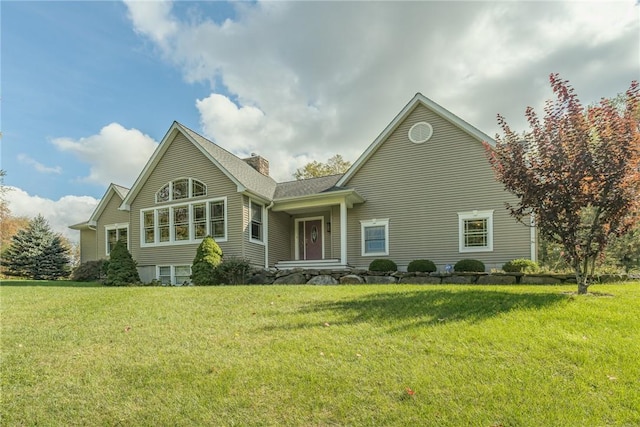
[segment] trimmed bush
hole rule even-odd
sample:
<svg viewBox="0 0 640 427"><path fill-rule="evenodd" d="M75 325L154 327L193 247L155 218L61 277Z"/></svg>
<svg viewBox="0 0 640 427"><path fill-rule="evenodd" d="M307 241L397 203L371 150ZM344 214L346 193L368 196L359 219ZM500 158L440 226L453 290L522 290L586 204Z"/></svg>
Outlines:
<svg viewBox="0 0 640 427"><path fill-rule="evenodd" d="M410 262L407 268L407 272L433 272L437 271L437 267L432 261L423 259L421 260L414 260Z"/></svg>
<svg viewBox="0 0 640 427"><path fill-rule="evenodd" d="M192 272L190 277L194 285L215 285L219 284L215 271L222 261L223 252L212 236L206 236L198 247L191 269Z"/></svg>
<svg viewBox="0 0 640 427"><path fill-rule="evenodd" d="M502 268L505 272L512 272L529 273L529 274L538 272L540 269L539 265L534 261L527 259L514 259L504 264Z"/></svg>
<svg viewBox="0 0 640 427"><path fill-rule="evenodd" d="M71 278L74 281L84 282L97 281L101 280L105 278L108 265L108 261L103 259L92 261L84 262L74 269Z"/></svg>
<svg viewBox="0 0 640 427"><path fill-rule="evenodd" d="M457 272L485 272L485 267L484 263L478 260L472 259L464 259L457 262L454 266L454 270Z"/></svg>
<svg viewBox="0 0 640 427"><path fill-rule="evenodd" d="M105 283L106 285L121 286L141 283L140 282L140 278L136 266L136 264L127 248L124 240L118 240L111 251L110 256Z"/></svg>
<svg viewBox="0 0 640 427"><path fill-rule="evenodd" d="M251 268L249 261L243 258L232 257L226 258L215 268L214 274L217 284L237 285L243 284L247 284L250 278Z"/></svg>
<svg viewBox="0 0 640 427"><path fill-rule="evenodd" d="M387 272L390 271L397 271L397 265L394 261L386 259L375 259L370 263L369 267L369 271Z"/></svg>

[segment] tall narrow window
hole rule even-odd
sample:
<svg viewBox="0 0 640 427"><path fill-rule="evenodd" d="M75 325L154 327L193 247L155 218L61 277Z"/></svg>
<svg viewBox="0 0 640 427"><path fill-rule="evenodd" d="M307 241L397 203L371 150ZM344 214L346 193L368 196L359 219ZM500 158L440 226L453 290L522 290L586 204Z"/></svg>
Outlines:
<svg viewBox="0 0 640 427"><path fill-rule="evenodd" d="M361 221L362 256L389 255L389 219L375 219L371 220Z"/></svg>
<svg viewBox="0 0 640 427"><path fill-rule="evenodd" d="M123 240L128 248L128 224L114 224L105 226L105 232L106 248L105 246L106 255L110 255L113 248L118 240Z"/></svg>
<svg viewBox="0 0 640 427"><path fill-rule="evenodd" d="M263 241L263 220L262 216L263 206L250 201L251 218L251 222L250 226L251 230L251 239L259 241Z"/></svg>
<svg viewBox="0 0 640 427"><path fill-rule="evenodd" d="M144 243L155 243L155 226L154 211L145 211L144 214Z"/></svg>
<svg viewBox="0 0 640 427"><path fill-rule="evenodd" d="M170 239L170 229L169 212L169 208L157 209L158 217L158 226L159 242L168 242Z"/></svg>
<svg viewBox="0 0 640 427"><path fill-rule="evenodd" d="M224 201L209 202L210 210L210 229L209 233L215 238L226 238L225 215L225 206Z"/></svg>
<svg viewBox="0 0 640 427"><path fill-rule="evenodd" d="M111 230L107 230L107 256L111 251L115 245L118 239L117 236L117 230L115 229L109 229Z"/></svg>
<svg viewBox="0 0 640 427"><path fill-rule="evenodd" d="M206 204L201 204L193 205L193 215L194 231L194 235L195 239L202 239L207 235L207 231Z"/></svg>
<svg viewBox="0 0 640 427"><path fill-rule="evenodd" d="M189 240L189 206L179 206L173 208L174 237L176 241Z"/></svg>
<svg viewBox="0 0 640 427"><path fill-rule="evenodd" d="M459 221L459 252L485 252L493 250L493 209L486 211L475 211L458 213Z"/></svg>

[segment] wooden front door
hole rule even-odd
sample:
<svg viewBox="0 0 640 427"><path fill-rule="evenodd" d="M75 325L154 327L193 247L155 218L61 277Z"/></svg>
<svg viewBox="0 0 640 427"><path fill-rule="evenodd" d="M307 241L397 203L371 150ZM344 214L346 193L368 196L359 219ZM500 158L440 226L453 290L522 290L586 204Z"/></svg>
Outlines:
<svg viewBox="0 0 640 427"><path fill-rule="evenodd" d="M299 255L299 259L304 260L318 260L323 259L323 245L322 220L319 219L315 220L303 220L298 223Z"/></svg>

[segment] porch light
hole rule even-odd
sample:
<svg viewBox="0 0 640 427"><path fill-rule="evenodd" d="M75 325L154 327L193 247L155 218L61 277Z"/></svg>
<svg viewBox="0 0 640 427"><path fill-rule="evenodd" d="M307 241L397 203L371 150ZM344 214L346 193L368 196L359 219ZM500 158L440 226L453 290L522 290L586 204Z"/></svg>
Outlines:
<svg viewBox="0 0 640 427"><path fill-rule="evenodd" d="M331 222L327 222L326 225L326 229L329 234L331 231Z"/></svg>

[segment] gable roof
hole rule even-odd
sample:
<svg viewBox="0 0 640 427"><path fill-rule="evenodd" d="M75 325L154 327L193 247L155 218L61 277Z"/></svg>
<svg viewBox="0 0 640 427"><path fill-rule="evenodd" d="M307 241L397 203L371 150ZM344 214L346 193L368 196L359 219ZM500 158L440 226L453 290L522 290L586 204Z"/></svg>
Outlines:
<svg viewBox="0 0 640 427"><path fill-rule="evenodd" d="M366 162L387 138L409 115L418 105L422 105L433 112L476 139L480 142L487 141L490 145L495 146L495 140L486 134L438 104L418 92L406 105L364 152L352 165L336 184L338 186L343 186Z"/></svg>
<svg viewBox="0 0 640 427"><path fill-rule="evenodd" d="M94 227L97 225L97 220L100 216L113 196L116 195L120 200L121 203L127 195L130 189L113 183L111 183L90 217L88 221L69 226L69 228L79 230Z"/></svg>
<svg viewBox="0 0 640 427"><path fill-rule="evenodd" d="M138 177L122 203L122 209L129 209L130 205L178 133L182 133L186 138L190 142L197 148L237 186L238 192L247 192L269 201L275 192L276 182L270 177L264 175L257 171L240 158L229 152L180 123L174 121Z"/></svg>

